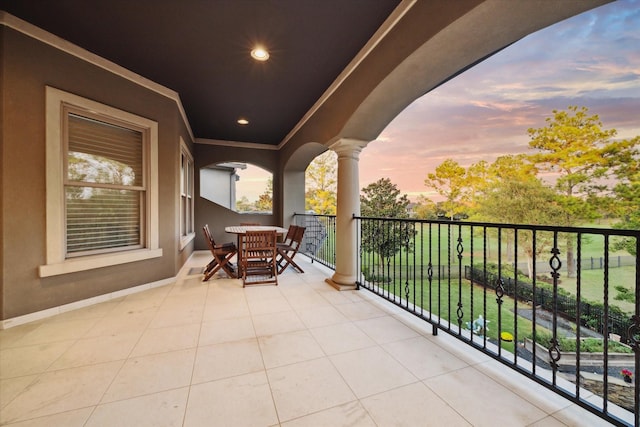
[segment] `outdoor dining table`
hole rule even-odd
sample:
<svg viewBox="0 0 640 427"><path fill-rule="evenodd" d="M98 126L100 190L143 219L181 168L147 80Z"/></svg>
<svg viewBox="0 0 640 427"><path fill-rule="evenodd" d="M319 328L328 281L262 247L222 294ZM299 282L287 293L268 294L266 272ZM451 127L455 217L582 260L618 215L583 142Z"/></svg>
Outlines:
<svg viewBox="0 0 640 427"><path fill-rule="evenodd" d="M225 232L228 233L237 235L237 245L238 253L237 266L238 277L242 276L241 268L242 262L241 255L242 257L242 247L241 249L242 239L243 235L248 231L275 231L279 235L283 235L287 233L287 229L277 226L249 225L237 225L235 226L229 226L225 227Z"/></svg>

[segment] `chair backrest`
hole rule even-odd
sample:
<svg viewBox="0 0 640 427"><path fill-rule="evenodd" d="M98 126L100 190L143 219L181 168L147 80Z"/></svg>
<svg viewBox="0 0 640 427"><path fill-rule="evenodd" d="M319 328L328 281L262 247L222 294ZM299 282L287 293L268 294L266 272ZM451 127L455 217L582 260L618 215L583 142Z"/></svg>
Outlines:
<svg viewBox="0 0 640 427"><path fill-rule="evenodd" d="M212 252L214 249L215 243L209 229L208 224L203 225L203 232L207 245Z"/></svg>
<svg viewBox="0 0 640 427"><path fill-rule="evenodd" d="M303 239L306 228L307 227L297 226L292 240L291 246L295 247L296 251L297 251L301 244Z"/></svg>
<svg viewBox="0 0 640 427"><path fill-rule="evenodd" d="M266 257L274 257L276 250L276 237L277 235L275 230L262 230L258 231L248 231L243 235L242 244L242 261L250 261L254 259L262 259Z"/></svg>
<svg viewBox="0 0 640 427"><path fill-rule="evenodd" d="M293 242L294 237L296 232L298 228L298 226L294 225L290 225L284 238L283 243L287 245L291 245Z"/></svg>

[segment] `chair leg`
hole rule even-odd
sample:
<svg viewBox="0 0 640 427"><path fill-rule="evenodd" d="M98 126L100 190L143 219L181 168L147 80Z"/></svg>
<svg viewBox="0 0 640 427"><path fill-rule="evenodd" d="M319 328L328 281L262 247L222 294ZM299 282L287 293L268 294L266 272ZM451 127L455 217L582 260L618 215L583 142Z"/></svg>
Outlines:
<svg viewBox="0 0 640 427"><path fill-rule="evenodd" d="M205 269L203 282L207 281L221 269L231 278L237 278L237 275L230 264L230 259L236 254L230 253L224 257L220 259L215 258L209 263Z"/></svg>

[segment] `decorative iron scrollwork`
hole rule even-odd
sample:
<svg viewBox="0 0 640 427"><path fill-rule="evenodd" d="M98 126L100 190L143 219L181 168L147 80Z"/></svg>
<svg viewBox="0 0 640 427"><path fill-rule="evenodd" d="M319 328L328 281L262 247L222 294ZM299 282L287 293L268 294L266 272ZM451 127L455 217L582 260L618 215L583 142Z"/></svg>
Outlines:
<svg viewBox="0 0 640 427"><path fill-rule="evenodd" d="M559 347L559 343L557 339L553 338L550 343L551 344L548 350L549 355L551 363L551 365L555 367L557 366L557 362L559 361L561 357L561 353Z"/></svg>
<svg viewBox="0 0 640 427"><path fill-rule="evenodd" d="M407 300L407 304L409 302L410 294L410 286L408 281L406 281L405 284L405 299Z"/></svg>
<svg viewBox="0 0 640 427"><path fill-rule="evenodd" d="M504 280L501 276L497 281L496 283L496 287L495 291L497 298L496 297L496 302L500 305L503 303L502 299L505 293Z"/></svg>
<svg viewBox="0 0 640 427"><path fill-rule="evenodd" d="M463 306L462 302L458 302L457 307L457 316L458 324L461 325L462 325L462 321L464 316L463 307Z"/></svg>
<svg viewBox="0 0 640 427"><path fill-rule="evenodd" d="M459 236L457 240L457 242L458 242L456 247L458 259L461 261L463 257L463 253L464 247L463 249L462 241L463 241L461 236Z"/></svg>
<svg viewBox="0 0 640 427"><path fill-rule="evenodd" d="M636 353L640 352L640 316L636 315L632 315L631 319L633 323L629 326L628 331L628 343Z"/></svg>
<svg viewBox="0 0 640 427"><path fill-rule="evenodd" d="M549 265L552 270L551 275L554 279L558 279L560 275L558 271L559 271L562 266L562 263L558 255L560 254L560 250L559 249L554 247L550 252L554 255L550 258L549 263Z"/></svg>
<svg viewBox="0 0 640 427"><path fill-rule="evenodd" d="M432 281L433 275L433 267L431 262L429 262L428 265L427 272L428 280L431 284Z"/></svg>

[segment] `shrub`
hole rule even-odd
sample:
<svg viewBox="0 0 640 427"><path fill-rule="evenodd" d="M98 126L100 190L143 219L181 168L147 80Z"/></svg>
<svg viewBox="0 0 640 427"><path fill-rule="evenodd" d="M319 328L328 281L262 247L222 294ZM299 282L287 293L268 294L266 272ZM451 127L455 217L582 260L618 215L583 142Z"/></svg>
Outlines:
<svg viewBox="0 0 640 427"><path fill-rule="evenodd" d="M604 343L602 339L596 338L586 338L581 340L580 351L586 353L600 353L604 351ZM559 338L558 341L560 351L565 352L577 352L577 340L570 338ZM608 351L616 353L633 353L633 350L629 347L614 341L608 341ZM551 347L552 334L544 332L537 332L535 335L537 343L547 348Z"/></svg>

